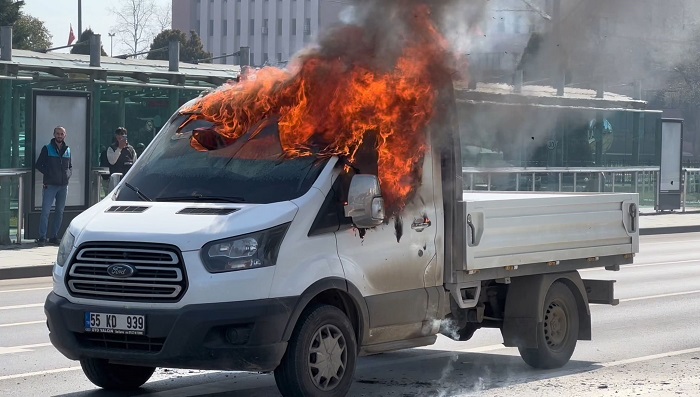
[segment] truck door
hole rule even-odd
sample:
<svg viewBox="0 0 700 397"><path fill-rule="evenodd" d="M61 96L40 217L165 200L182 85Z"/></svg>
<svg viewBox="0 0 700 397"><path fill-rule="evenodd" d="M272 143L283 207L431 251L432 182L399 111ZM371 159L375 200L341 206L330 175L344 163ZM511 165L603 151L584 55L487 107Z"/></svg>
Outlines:
<svg viewBox="0 0 700 397"><path fill-rule="evenodd" d="M433 311L428 312L428 307L436 307L437 293L427 288L436 286L436 235L438 227L436 223L436 209L433 191L433 164L431 154L427 153L424 161L422 182L413 198L398 215L390 216L387 222L376 228L359 230L351 226L351 221L346 218L347 225L336 233L338 251L346 278L362 291L368 307L370 332L366 343L371 344L414 338L430 334L426 329L432 322ZM361 174L377 174L377 154L373 144L368 144L358 153L354 164ZM339 177L346 180L346 189L353 172L345 172Z"/></svg>

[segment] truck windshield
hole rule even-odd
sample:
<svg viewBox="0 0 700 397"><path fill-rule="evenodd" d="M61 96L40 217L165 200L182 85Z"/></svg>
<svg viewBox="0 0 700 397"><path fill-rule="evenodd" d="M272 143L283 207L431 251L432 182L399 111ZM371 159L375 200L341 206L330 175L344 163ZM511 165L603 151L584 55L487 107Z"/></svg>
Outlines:
<svg viewBox="0 0 700 397"><path fill-rule="evenodd" d="M325 165L327 160L311 156L288 158L283 156L276 120L269 120L264 124L256 126L234 142L228 142L217 135L212 129L213 125L205 121L190 122L181 128L182 124L188 119L188 115L180 115L170 120L126 176L123 185L115 199L119 201L171 201L256 203L261 204L291 200L299 197L308 191Z"/></svg>

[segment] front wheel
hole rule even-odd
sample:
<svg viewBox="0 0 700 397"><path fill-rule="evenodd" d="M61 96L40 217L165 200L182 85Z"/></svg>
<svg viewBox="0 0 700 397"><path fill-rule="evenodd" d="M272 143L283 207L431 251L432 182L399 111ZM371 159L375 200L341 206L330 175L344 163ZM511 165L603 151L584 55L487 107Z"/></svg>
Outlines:
<svg viewBox="0 0 700 397"><path fill-rule="evenodd" d="M353 328L346 315L336 307L327 305L318 305L306 309L299 320L292 335L286 352L280 364L274 371L275 378L279 391L286 397L324 397L345 396L351 386L357 355L357 345Z"/></svg>
<svg viewBox="0 0 700 397"><path fill-rule="evenodd" d="M87 378L95 385L105 389L120 390L135 390L147 382L155 370L155 367L146 367L112 364L103 359L87 358L80 360L82 369Z"/></svg>
<svg viewBox="0 0 700 397"><path fill-rule="evenodd" d="M520 355L527 364L537 369L551 369L561 367L567 363L573 354L578 339L579 323L578 309L574 295L568 287L561 282L555 282L551 286L546 296L543 307L543 326L538 329L538 348L519 348Z"/></svg>

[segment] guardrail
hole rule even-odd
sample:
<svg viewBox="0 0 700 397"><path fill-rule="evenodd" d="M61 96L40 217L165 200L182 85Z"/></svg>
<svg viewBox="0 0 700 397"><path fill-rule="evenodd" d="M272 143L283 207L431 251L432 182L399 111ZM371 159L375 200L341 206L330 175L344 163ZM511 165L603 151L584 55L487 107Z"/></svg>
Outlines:
<svg viewBox="0 0 700 397"><path fill-rule="evenodd" d="M640 194L640 204L657 206L658 179L659 167L633 167L597 168L591 167L569 168L564 167L560 168L531 167L523 168L514 167L502 168L479 168L463 167L464 189L471 190L543 191L574 192L631 192ZM694 180L692 193L697 193L697 202L700 206L700 169L685 169L684 174L684 180ZM685 195L683 195L683 210L685 211Z"/></svg>
<svg viewBox="0 0 700 397"><path fill-rule="evenodd" d="M30 169L0 169L0 183L4 186L8 186L10 190L9 203L11 211L17 210L16 236L16 242L21 242L24 225L25 207L25 191L27 184L26 177L33 171ZM105 188L106 184L103 178L105 176L109 176L109 168L97 167L91 170L89 197L89 206L99 202L108 192ZM10 225L10 232L14 228Z"/></svg>

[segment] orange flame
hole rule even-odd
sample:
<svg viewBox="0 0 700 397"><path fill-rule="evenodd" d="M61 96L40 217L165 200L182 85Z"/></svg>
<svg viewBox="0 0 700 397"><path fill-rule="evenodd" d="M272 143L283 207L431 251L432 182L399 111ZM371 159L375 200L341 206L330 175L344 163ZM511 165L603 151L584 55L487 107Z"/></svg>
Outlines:
<svg viewBox="0 0 700 397"><path fill-rule="evenodd" d="M324 48L301 57L297 70L292 72L267 66L238 83L225 86L201 99L197 104L182 113L191 115L187 122L203 119L215 124L214 130L227 142L233 142L262 120L271 116L278 116L280 140L285 154L290 157L312 155L312 148L322 147L320 155L347 156L351 161L368 133L376 134L379 155L378 173L387 209L393 212L400 211L413 194L420 180L420 172L426 148L426 127L434 114L438 85L451 77L446 65L449 55L447 43L431 21L429 7L421 6L413 10L407 23L410 28L410 37L406 37L393 67L371 66L374 47L370 45L370 53L361 46L366 46L366 32L356 26L347 26L335 32L333 37L342 44L332 55L322 53ZM198 150L205 150L192 139L192 145ZM359 53L364 57L352 56Z"/></svg>

